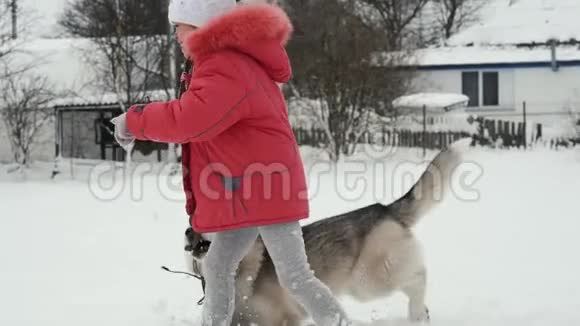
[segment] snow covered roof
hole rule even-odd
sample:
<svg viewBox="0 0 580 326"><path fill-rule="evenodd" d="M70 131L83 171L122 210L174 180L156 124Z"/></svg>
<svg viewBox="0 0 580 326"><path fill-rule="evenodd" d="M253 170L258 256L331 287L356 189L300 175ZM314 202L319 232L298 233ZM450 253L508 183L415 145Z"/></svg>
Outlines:
<svg viewBox="0 0 580 326"><path fill-rule="evenodd" d="M119 96L115 93L106 92L97 95L83 96L76 96L60 98L53 101L48 105L51 107L80 107L97 106L101 107L108 106L117 106L119 102ZM174 98L174 91L157 90L159 91L151 91L147 92L148 98L142 99L145 101L149 100L154 101L166 101Z"/></svg>
<svg viewBox="0 0 580 326"><path fill-rule="evenodd" d="M580 12L580 0L501 0L491 2L486 10L486 14L482 16L480 22L457 34L448 41L448 45L466 45L470 44L483 45L545 43L552 39L564 42L572 40L580 40L580 20L577 16Z"/></svg>
<svg viewBox="0 0 580 326"><path fill-rule="evenodd" d="M458 46L456 47L447 47L423 49L416 51L413 56L406 59L405 65L434 68L439 67L452 68L449 66L486 65L527 64L550 65L552 61L551 49L548 46L536 47L494 46ZM556 49L556 61L560 64L564 65L569 64L576 64L580 65L580 48L576 46L558 46Z"/></svg>
<svg viewBox="0 0 580 326"><path fill-rule="evenodd" d="M397 108L402 108L419 109L425 107L428 109L442 109L446 111L458 107L464 106L469 102L469 98L465 95L452 93L418 93L399 97L393 101L393 106Z"/></svg>
<svg viewBox="0 0 580 326"><path fill-rule="evenodd" d="M17 52L11 54L6 58L8 63L12 68L21 67L33 67L24 72L24 77L46 77L50 85L54 87L54 91L61 93L62 97L52 102L51 106L68 107L99 106L116 105L119 101L117 94L107 91L99 77L98 70L94 63L102 55L97 46L91 39L75 38L39 38L22 42ZM147 95L153 100L167 100L173 97L173 91L168 92L164 91L147 91Z"/></svg>
<svg viewBox="0 0 580 326"><path fill-rule="evenodd" d="M412 66L421 69L448 69L485 66L492 67L549 67L552 63L552 54L549 44L552 39L556 41L556 61L560 66L580 65L580 20L577 15L580 11L580 0L483 0L487 2L479 14L479 22L474 24L450 38L445 46L416 50L411 55L404 53L382 54L375 57L377 64L394 61L403 66Z"/></svg>

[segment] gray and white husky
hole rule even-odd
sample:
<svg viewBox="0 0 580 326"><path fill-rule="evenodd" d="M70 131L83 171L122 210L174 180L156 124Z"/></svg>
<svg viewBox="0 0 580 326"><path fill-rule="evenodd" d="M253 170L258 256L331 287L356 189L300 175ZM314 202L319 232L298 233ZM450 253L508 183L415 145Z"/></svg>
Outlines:
<svg viewBox="0 0 580 326"><path fill-rule="evenodd" d="M443 199L445 194L451 191L451 175L460 162L460 153L452 146L437 155L415 185L402 197L388 205L376 204L304 226L303 233L308 260L316 276L329 287L335 296L349 296L362 302L383 298L397 291L402 291L408 298L408 318L412 321L429 322L429 312L425 302L427 271L418 240L414 237L411 229L432 207ZM236 309L232 325L297 326L308 318L307 313L285 288L279 284L274 266L259 237L238 268L236 279ZM188 264L194 273L200 275L213 272L203 269L203 259L211 243L209 236L198 234L190 228L186 232L186 256L189 260Z"/></svg>

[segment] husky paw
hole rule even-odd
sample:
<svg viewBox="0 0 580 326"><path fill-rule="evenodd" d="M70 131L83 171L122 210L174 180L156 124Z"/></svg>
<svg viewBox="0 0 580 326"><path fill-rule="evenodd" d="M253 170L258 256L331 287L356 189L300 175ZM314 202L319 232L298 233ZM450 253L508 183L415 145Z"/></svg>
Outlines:
<svg viewBox="0 0 580 326"><path fill-rule="evenodd" d="M428 307L424 307L424 309L414 311L410 311L409 317L409 321L415 323L429 323L430 321L430 315Z"/></svg>

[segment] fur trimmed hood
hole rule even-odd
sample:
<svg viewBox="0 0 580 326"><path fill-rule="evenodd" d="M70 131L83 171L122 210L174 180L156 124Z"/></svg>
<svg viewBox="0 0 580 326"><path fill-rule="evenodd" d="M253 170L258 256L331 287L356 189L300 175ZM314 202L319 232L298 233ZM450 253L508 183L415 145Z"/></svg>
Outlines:
<svg viewBox="0 0 580 326"><path fill-rule="evenodd" d="M278 80L287 77L280 75L282 70L289 70L289 61L284 48L293 33L293 26L287 14L278 6L265 4L241 4L228 13L211 20L205 25L191 34L185 43L185 52L193 61L198 61L204 57L221 50L231 49L239 51L251 56L263 65L273 79Z"/></svg>

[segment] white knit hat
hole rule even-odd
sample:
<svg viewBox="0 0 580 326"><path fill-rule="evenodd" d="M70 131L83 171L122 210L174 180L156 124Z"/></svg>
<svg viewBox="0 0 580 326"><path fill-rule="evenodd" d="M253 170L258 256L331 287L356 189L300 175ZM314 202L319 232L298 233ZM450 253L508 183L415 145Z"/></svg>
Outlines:
<svg viewBox="0 0 580 326"><path fill-rule="evenodd" d="M199 27L204 25L213 18L221 15L233 9L236 5L236 0L171 0L169 5L168 14L169 21L173 24L181 23Z"/></svg>

